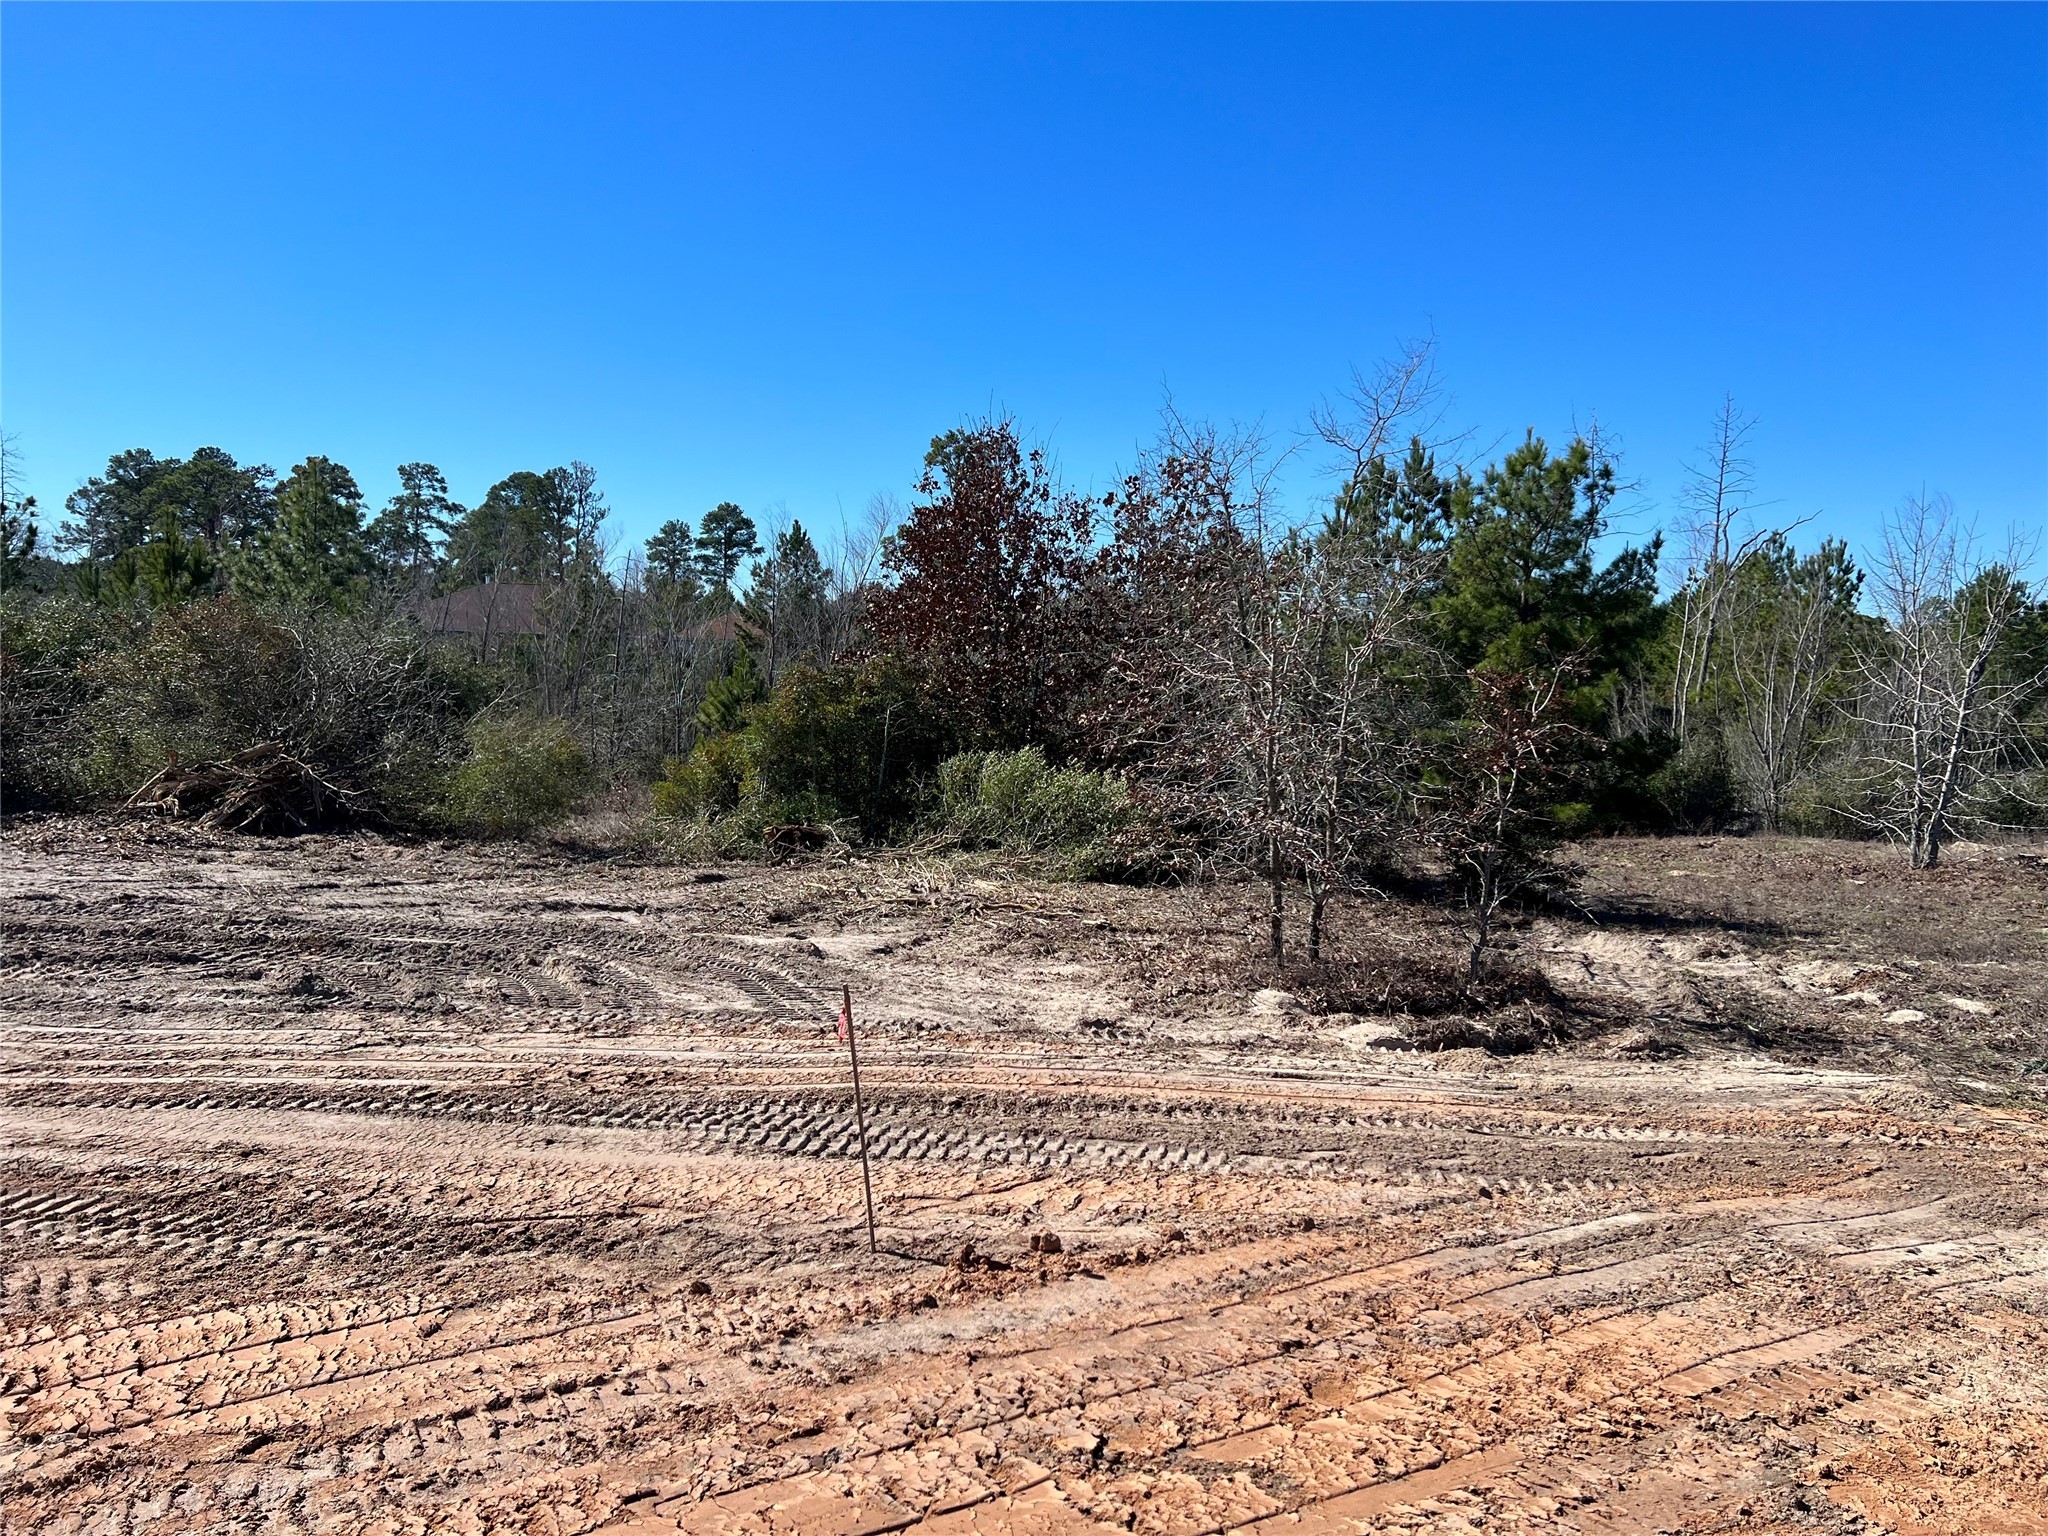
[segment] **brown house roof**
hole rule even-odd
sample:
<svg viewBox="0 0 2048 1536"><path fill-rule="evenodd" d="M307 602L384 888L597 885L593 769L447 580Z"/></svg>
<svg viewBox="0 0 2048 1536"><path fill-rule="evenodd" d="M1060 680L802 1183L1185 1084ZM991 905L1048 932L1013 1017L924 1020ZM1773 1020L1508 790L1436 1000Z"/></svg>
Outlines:
<svg viewBox="0 0 2048 1536"><path fill-rule="evenodd" d="M764 632L737 609L733 609L683 631L681 637L693 641L732 642L742 637L751 641L759 641Z"/></svg>
<svg viewBox="0 0 2048 1536"><path fill-rule="evenodd" d="M545 627L539 614L542 588L536 583L496 582L476 585L423 601L418 610L419 623L429 634L505 638L541 634Z"/></svg>

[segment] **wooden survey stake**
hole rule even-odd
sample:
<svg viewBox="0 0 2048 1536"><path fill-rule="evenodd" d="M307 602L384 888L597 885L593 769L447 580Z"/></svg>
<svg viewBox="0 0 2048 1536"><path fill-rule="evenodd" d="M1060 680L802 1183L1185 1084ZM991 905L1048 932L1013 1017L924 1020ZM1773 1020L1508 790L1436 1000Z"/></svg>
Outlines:
<svg viewBox="0 0 2048 1536"><path fill-rule="evenodd" d="M849 1046L867 1226L871 1253L878 1251L869 1164L853 1017L851 1011L850 986L842 985L842 1009L838 1024L839 1035Z"/></svg>

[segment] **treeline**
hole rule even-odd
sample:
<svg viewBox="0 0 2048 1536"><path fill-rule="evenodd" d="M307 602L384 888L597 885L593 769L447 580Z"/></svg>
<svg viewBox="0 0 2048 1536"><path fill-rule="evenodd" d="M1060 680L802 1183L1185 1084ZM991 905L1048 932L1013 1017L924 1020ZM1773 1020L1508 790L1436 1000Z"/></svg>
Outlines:
<svg viewBox="0 0 2048 1536"><path fill-rule="evenodd" d="M398 465L399 492L372 514L350 469L325 457L309 457L281 481L267 464L242 465L220 447L202 447L186 459L159 457L145 448L119 453L67 498L65 520L48 553L74 557L58 571L43 560L43 586L54 573L76 594L114 607L159 609L232 592L257 600L353 610L498 581L562 584L611 578L606 502L591 466L578 462L541 472L518 471L497 482L474 508L452 500L442 471L428 462ZM640 572L651 585L693 596L730 591L738 569L761 553L753 521L737 506L724 502L707 513L694 537L687 523L673 519L649 542ZM8 585L33 580L41 541L32 500L8 510Z"/></svg>
<svg viewBox="0 0 2048 1536"><path fill-rule="evenodd" d="M497 833L542 823L594 788L647 783L697 740L699 712L742 652L770 681L788 659L838 655L852 643L874 543L846 542L833 566L799 523L762 533L740 507L722 502L691 526L671 519L640 552L616 548L595 471L581 463L505 476L472 508L455 502L435 465L399 465L397 495L373 511L346 465L311 456L282 477L210 446L181 459L131 449L73 492L54 538L45 538L33 502L17 498L13 445L7 445L0 648L0 796L9 810L121 804L171 760L189 764L276 742L306 771L305 794L265 803L248 825L283 830L353 812L402 826Z"/></svg>
<svg viewBox="0 0 2048 1536"><path fill-rule="evenodd" d="M34 563L24 510L9 506L6 787L14 805L124 798L165 766L280 741L359 811L397 822L495 831L553 814L593 785L648 786L664 823L705 847L924 833L1057 850L1084 869L1149 876L1238 869L1266 882L1277 956L1298 894L1314 954L1327 901L1417 857L1457 878L1479 961L1503 905L1560 882L1559 843L1600 830L1774 829L1889 836L1920 866L1962 833L2041 826L2048 795L2048 613L2019 548L1985 554L1943 502L1908 501L1864 553L1755 523L1744 419L1727 406L1668 535L1612 550L1617 468L1597 435L1554 447L1533 435L1489 465L1467 465L1433 436L1430 361L1418 350L1373 376L1314 424L1335 465L1332 494L1302 516L1280 507L1263 444L1169 417L1157 443L1109 493L1081 495L1003 419L972 423L933 440L910 507L826 553L796 524L765 533L729 502L623 553L606 541L607 506L587 465L511 475L465 509L430 464L401 466L399 493L373 515L342 466L310 458L281 480L210 448L178 461L124 453L71 496L57 562ZM516 590L530 599L494 639L448 615Z"/></svg>
<svg viewBox="0 0 2048 1536"><path fill-rule="evenodd" d="M1268 883L1272 953L1284 952L1292 892L1302 896L1311 957L1330 895L1367 886L1417 853L1458 878L1479 961L1502 907L1565 878L1550 852L1566 838L1609 830L1760 828L1893 837L1915 865L1931 865L1959 832L2039 827L2048 797L2048 612L2016 551L1985 559L1944 504L1915 500L1888 519L1866 573L1836 541L1800 554L1788 530L1747 528L1746 424L1728 407L1675 531L1685 544L1674 595L1659 599L1662 539L1605 554L1617 473L1598 440L1575 439L1558 452L1533 436L1481 471L1446 463L1406 427L1427 405L1426 357L1412 357L1360 390L1349 414L1318 423L1345 466L1330 505L1308 521L1278 509L1259 443L1177 421L1114 492L1090 499L1063 488L1007 422L984 422L935 441L915 501L890 538L866 615L871 650L822 674L801 673L696 748L660 789L669 809L740 829L838 814L878 836L931 807L913 788L935 774L943 814L962 826L961 746L1003 772L963 824L989 838L1006 802L1029 837L1064 823L1101 864L1141 871L1238 869ZM1059 766L1020 798L1021 752Z"/></svg>

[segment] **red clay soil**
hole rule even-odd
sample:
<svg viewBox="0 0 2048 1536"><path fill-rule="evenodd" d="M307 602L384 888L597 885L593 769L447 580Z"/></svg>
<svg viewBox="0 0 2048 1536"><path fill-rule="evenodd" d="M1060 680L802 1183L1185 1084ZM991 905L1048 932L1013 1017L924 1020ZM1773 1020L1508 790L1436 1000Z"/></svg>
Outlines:
<svg viewBox="0 0 2048 1536"><path fill-rule="evenodd" d="M1776 860L1797 892L1823 857L1810 847L1614 845L1595 852L1595 917L1527 929L1524 956L1560 988L1568 1042L1517 1056L1409 1049L1417 1020L1307 1011L1286 994L1174 987L1162 969L1216 936L1216 909L1170 893L1034 884L942 861L692 873L533 850L479 852L358 840L235 841L66 824L0 833L0 1529L24 1532L1661 1532L1887 1532L1973 1536L2048 1530L2048 1122L2029 1095L2024 1019L2042 956L2031 872L2014 863L1829 930L1825 893L1763 913L1668 894L1662 869ZM883 1253L868 1254L843 1053L830 1025L842 981L858 1000ZM1911 947L1964 887L2004 938L1980 955ZM1969 1051L1974 1090L1915 1051Z"/></svg>

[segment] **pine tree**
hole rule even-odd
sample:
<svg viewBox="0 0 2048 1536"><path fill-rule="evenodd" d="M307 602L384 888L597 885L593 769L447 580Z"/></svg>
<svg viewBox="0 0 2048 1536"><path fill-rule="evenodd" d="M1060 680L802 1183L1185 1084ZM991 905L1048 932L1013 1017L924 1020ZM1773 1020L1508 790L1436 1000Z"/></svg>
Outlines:
<svg viewBox="0 0 2048 1536"><path fill-rule="evenodd" d="M203 543L216 565L230 553L265 537L276 524L275 473L265 464L242 466L222 448L201 446L188 460L173 461L152 487L148 500L154 514L152 542L162 542L161 514L171 515L186 538Z"/></svg>
<svg viewBox="0 0 2048 1536"><path fill-rule="evenodd" d="M795 522L776 539L773 555L756 568L751 582L747 613L764 637L769 683L774 684L779 668L799 658L823 659L828 576L813 540L799 522Z"/></svg>
<svg viewBox="0 0 2048 1536"><path fill-rule="evenodd" d="M58 544L91 560L110 560L149 541L155 521L154 493L160 481L181 465L177 459L160 460L148 449L134 448L111 456L104 476L92 477L66 497L68 523L58 536Z"/></svg>
<svg viewBox="0 0 2048 1536"><path fill-rule="evenodd" d="M652 582L665 589L672 589L684 584L695 586L694 548L691 529L687 519L673 518L663 523L646 545L647 569Z"/></svg>
<svg viewBox="0 0 2048 1536"><path fill-rule="evenodd" d="M347 468L317 455L300 463L278 491L278 524L238 575L238 584L272 601L346 608L353 606L366 591L369 562L362 535L362 495Z"/></svg>
<svg viewBox="0 0 2048 1536"><path fill-rule="evenodd" d="M767 697L767 688L750 649L741 644L728 672L712 683L699 710L698 729L705 736L722 735L742 728L752 707Z"/></svg>
<svg viewBox="0 0 2048 1536"><path fill-rule="evenodd" d="M705 514L695 544L698 573L707 587L729 592L740 565L761 554L755 524L739 506L730 502L722 502Z"/></svg>
<svg viewBox="0 0 2048 1536"><path fill-rule="evenodd" d="M549 470L547 477L551 493L547 503L553 518L546 534L550 571L559 580L575 572L587 576L599 568L604 553L599 530L610 512L603 495L597 488L595 468L581 461L573 461L568 465Z"/></svg>
<svg viewBox="0 0 2048 1536"><path fill-rule="evenodd" d="M1440 550L1460 512L1470 501L1475 487L1462 468L1447 477L1438 470L1434 455L1419 438L1412 440L1405 462L1397 470L1384 458L1371 458L1338 492L1332 513L1325 518L1324 531L1328 537L1365 537L1377 544L1411 552Z"/></svg>
<svg viewBox="0 0 2048 1536"><path fill-rule="evenodd" d="M38 548L40 534L36 519L36 498L19 490L19 457L11 437L0 435L0 590L12 589L25 577L27 564Z"/></svg>
<svg viewBox="0 0 2048 1536"><path fill-rule="evenodd" d="M448 541L458 584L467 585L497 580L535 581L547 570L549 537L560 521L552 505L557 495L547 476L530 471L517 471L491 486L483 501L460 518Z"/></svg>
<svg viewBox="0 0 2048 1536"><path fill-rule="evenodd" d="M804 628L806 619L825 603L828 576L815 544L800 522L792 522L791 527L777 538L773 555L755 571L751 585L751 610L765 629L793 634Z"/></svg>
<svg viewBox="0 0 2048 1536"><path fill-rule="evenodd" d="M439 549L465 510L448 496L445 477L433 464L414 462L397 466L401 487L366 529L367 545L388 583L400 589L421 590L429 586L439 563Z"/></svg>
<svg viewBox="0 0 2048 1536"><path fill-rule="evenodd" d="M1436 624L1445 648L1462 664L1523 672L1576 657L1595 681L1624 670L1635 660L1654 627L1658 542L1625 550L1605 567L1595 566L1596 545L1606 532L1606 513L1615 492L1614 468L1582 438L1556 458L1533 433L1498 466L1489 468L1477 490L1450 502L1451 529L1443 589L1433 605Z"/></svg>
<svg viewBox="0 0 2048 1536"><path fill-rule="evenodd" d="M205 541L187 535L173 504L163 505L150 542L122 552L107 565L102 598L123 607L145 606L159 610L178 606L208 595L215 585L219 566Z"/></svg>

